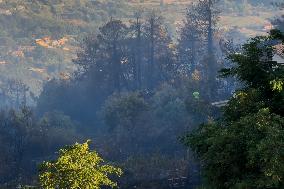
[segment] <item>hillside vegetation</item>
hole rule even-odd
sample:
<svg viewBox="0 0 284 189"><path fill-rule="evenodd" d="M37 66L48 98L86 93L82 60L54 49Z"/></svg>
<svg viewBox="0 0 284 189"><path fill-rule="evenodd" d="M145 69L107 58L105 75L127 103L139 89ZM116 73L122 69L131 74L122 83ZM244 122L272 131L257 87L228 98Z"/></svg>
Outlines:
<svg viewBox="0 0 284 189"><path fill-rule="evenodd" d="M283 31L284 5L273 6L268 0L191 0L187 1L145 0L134 1L118 0L0 0L0 76L0 189L26 188L57 189L103 189L107 188L138 189L200 188L207 189L265 188L284 189L284 165L282 149L284 145L284 35ZM279 12L282 16L275 19Z"/></svg>
<svg viewBox="0 0 284 189"><path fill-rule="evenodd" d="M39 92L42 82L53 77L68 77L67 73L73 70L72 60L79 45L79 41L88 33L94 32L100 25L112 16L111 14L121 15L122 17L126 17L124 3L116 0L115 1L63 0L2 0L0 3L0 50L0 69L2 73L2 80L7 79L5 75L9 75L9 78L14 78L22 80L27 83L32 87L32 91Z"/></svg>
<svg viewBox="0 0 284 189"><path fill-rule="evenodd" d="M171 34L176 36L177 28L181 25L186 6L194 1L188 0L164 0L162 4L160 0L131 0L127 1L123 0L98 0L94 1L88 0L2 0L0 3L0 70L2 74L1 79L3 81L9 78L18 79L26 83L35 94L39 93L44 82L53 78L57 78L68 79L75 68L72 59L76 58L76 53L83 38L89 34L96 32L101 25L112 17L117 17L126 21L130 20L134 12L139 9L158 9L165 18ZM268 19L274 16L270 10L264 9L263 5L254 6L250 5L241 5L237 2L225 0L220 4L220 10L222 10L220 32L226 32L233 28L248 37L265 33L264 26L270 27Z"/></svg>

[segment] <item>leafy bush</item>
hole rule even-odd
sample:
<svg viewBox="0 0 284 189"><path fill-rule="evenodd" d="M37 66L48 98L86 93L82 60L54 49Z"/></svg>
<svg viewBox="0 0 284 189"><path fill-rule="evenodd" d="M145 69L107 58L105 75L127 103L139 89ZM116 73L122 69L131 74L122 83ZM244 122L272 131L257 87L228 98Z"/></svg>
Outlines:
<svg viewBox="0 0 284 189"><path fill-rule="evenodd" d="M114 167L105 163L101 157L94 151L90 151L89 146L90 141L86 142L82 144L75 143L77 144L61 149L59 152L59 158L55 161L49 162L45 162L41 165L40 170L39 180L42 187L48 189L65 188L76 189L80 188L99 189L103 186L117 187L117 183L111 180L109 177L111 175L121 176L123 171L119 168Z"/></svg>

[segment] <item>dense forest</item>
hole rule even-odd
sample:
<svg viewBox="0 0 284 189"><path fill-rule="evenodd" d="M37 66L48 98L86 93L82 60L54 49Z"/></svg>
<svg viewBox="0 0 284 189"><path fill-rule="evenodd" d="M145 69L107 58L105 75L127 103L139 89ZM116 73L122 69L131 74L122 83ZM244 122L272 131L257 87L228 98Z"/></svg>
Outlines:
<svg viewBox="0 0 284 189"><path fill-rule="evenodd" d="M139 189L203 188L210 189L244 189L248 188L267 189L284 189L284 57L284 3L280 0L263 1L255 0L198 0L194 1L176 0L139 1L105 0L2 0L0 4L0 70L3 74L0 78L0 188L7 189L21 188L64 189L102 189L106 188Z"/></svg>

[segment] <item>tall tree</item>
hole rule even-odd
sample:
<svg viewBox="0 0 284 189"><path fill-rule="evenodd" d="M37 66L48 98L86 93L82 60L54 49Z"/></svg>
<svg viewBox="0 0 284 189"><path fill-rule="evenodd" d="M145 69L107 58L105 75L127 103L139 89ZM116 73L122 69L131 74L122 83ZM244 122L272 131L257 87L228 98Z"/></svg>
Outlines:
<svg viewBox="0 0 284 189"><path fill-rule="evenodd" d="M198 52L204 51L202 49L203 45L202 40L203 42L203 38L201 34L203 30L202 29L198 15L199 14L198 10L194 4L191 4L187 9L185 17L182 27L180 29L180 36L178 40L178 54L181 65L183 65L183 70L186 74L191 70L192 73L197 67L198 61Z"/></svg>
<svg viewBox="0 0 284 189"><path fill-rule="evenodd" d="M214 44L215 42L214 35L216 30L216 26L218 19L219 13L217 9L217 4L219 0L199 0L196 2L191 4L188 9L186 15L181 31L178 48L181 59L181 64L190 69L191 69L191 73L196 72L197 67L203 76L201 82L204 87L204 92L209 100L213 100L216 93L217 85L216 81L217 71L218 67L216 57L215 58L216 49Z"/></svg>
<svg viewBox="0 0 284 189"><path fill-rule="evenodd" d="M110 69L112 83L114 90L120 92L121 88L122 72L121 68L121 64L123 59L122 45L122 41L126 38L127 34L127 27L119 20L111 20L111 21L101 28L100 27L100 32L102 32L98 35L98 39L99 39L101 43L105 43L107 49L109 49L110 57L109 62L111 66L109 69Z"/></svg>
<svg viewBox="0 0 284 189"><path fill-rule="evenodd" d="M276 26L275 27L283 32L284 32L284 14L282 15L274 20L273 20L272 24ZM284 10L284 3L276 2L273 4L278 8L282 10Z"/></svg>
<svg viewBox="0 0 284 189"><path fill-rule="evenodd" d="M173 52L171 48L172 41L163 22L163 17L156 12L152 10L147 16L146 21L144 25L144 33L146 45L145 45L147 64L148 62L147 70L147 74L144 75L147 79L147 88L151 90L156 86L163 80L167 80L169 76L169 72L174 70L174 65Z"/></svg>
<svg viewBox="0 0 284 189"><path fill-rule="evenodd" d="M117 20L112 19L100 28L98 36L91 36L87 38L83 48L82 52L78 54L78 59L75 60L82 72L91 75L90 77L94 77L95 80L100 80L102 84L106 84L105 86L111 91L120 91L122 87L123 75L121 65L123 63L125 52L123 46L128 35L128 29L126 25L121 22L123 21Z"/></svg>
<svg viewBox="0 0 284 189"><path fill-rule="evenodd" d="M206 0L202 1L199 1L199 7L200 11L204 14L200 17L204 25L204 30L205 40L207 44L207 55L205 59L205 64L206 64L205 68L206 82L210 83L211 84L207 86L208 90L207 95L210 100L214 100L214 97L216 94L217 85L216 80L218 67L217 62L215 55L214 48L214 34L216 25L218 18L218 12L216 8L216 5L219 0Z"/></svg>
<svg viewBox="0 0 284 189"><path fill-rule="evenodd" d="M160 22L161 17L158 16L154 13L156 12L151 12L148 17L147 20L146 31L147 38L148 36L149 55L148 70L147 68L148 74L147 79L148 77L147 85L149 89L152 89L153 87L154 78L153 75L155 73L155 69L156 69L154 57L155 51L155 41L156 43L155 33L159 32Z"/></svg>
<svg viewBox="0 0 284 189"><path fill-rule="evenodd" d="M132 28L134 35L133 33L134 39L134 46L133 44L134 50L134 72L135 84L135 88L139 90L142 89L142 59L143 55L142 50L142 31L142 24L143 26L142 19L142 10L135 12L134 17L135 19L132 24Z"/></svg>

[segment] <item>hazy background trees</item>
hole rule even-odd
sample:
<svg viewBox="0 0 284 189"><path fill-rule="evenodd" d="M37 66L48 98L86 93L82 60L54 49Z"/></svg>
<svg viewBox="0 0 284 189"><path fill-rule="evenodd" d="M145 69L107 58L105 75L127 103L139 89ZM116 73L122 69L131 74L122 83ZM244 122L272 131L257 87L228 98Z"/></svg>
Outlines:
<svg viewBox="0 0 284 189"><path fill-rule="evenodd" d="M12 188L19 184L32 184L37 182L36 175L37 166L44 160L57 160L55 152L64 145L89 138L93 140L95 149L108 161L123 168L125 174L119 181L122 188L168 188L168 178L188 177L190 187L201 182L199 172L199 163L188 146L183 146L179 139L186 133L195 130L201 122L206 124L194 133L196 133L192 146L195 152L199 149L193 145L203 145L206 133L226 145L230 140L238 142L235 137L245 135L252 127L258 132L257 126L251 120L261 120L268 116L272 118L263 124L273 122L273 128L281 133L279 126L283 112L282 93L271 92L270 78L275 84L279 84L283 73L269 64L259 64L259 54L255 55L255 46L246 45L242 50L234 40L236 30L221 32L218 27L220 12L220 1L202 0L190 4L178 29L178 35L174 36L161 12L154 10L138 10L126 19L118 17L114 12L108 14L112 15L101 22L101 26L94 31L90 31L77 50L77 55L73 60L75 72L71 74L58 73L61 78L47 80L39 97L35 97L24 83L17 80L11 80L0 87L4 99L8 96L2 107L14 107L11 111L6 110L1 113L0 122L2 126L0 132L1 148L5 154L0 156L0 181L3 187ZM247 94L233 97L224 112L211 104L216 101L228 99L236 91L236 85ZM225 148L229 159L222 159L234 168L239 167L230 160L237 153L237 158L242 155L238 145L233 150L229 147ZM222 170L211 177L216 180L217 187L231 178L224 176ZM92 20L94 15L91 10L85 15L80 11L74 13L85 21ZM219 162L220 146L216 145L209 160ZM218 76L218 69L225 67L231 77L221 80ZM222 123L233 122L230 128L219 127L218 117ZM40 59L44 52L41 46L34 51ZM62 15L55 4L51 10L58 16ZM118 2L112 1L108 8L113 11ZM272 148L271 144L266 143L258 149ZM204 135L198 135L202 128L208 129ZM262 155L255 148L254 158ZM258 135L254 135L257 143L263 139ZM226 132L236 134L224 139ZM70 8L81 4L71 1ZM239 127L243 128L242 133L234 130ZM203 160L206 151L198 156ZM33 8L35 12L40 4L35 4ZM241 63L239 67L234 67L234 62ZM277 140L281 137L266 135ZM213 171L223 166L211 167ZM31 109L26 106L37 103ZM262 109L266 107L270 108L270 112ZM53 35L60 37L59 31ZM263 38L255 38L255 43ZM164 1L163 9L168 7ZM251 142L249 138L245 138L247 143ZM236 70L245 71L235 74ZM273 72L265 73L271 68ZM242 81L235 80L242 77ZM94 2L97 6L102 4ZM50 1L45 1L46 6ZM231 59L225 59L229 55ZM64 15L68 18L73 16ZM56 69L60 72L61 68Z"/></svg>

